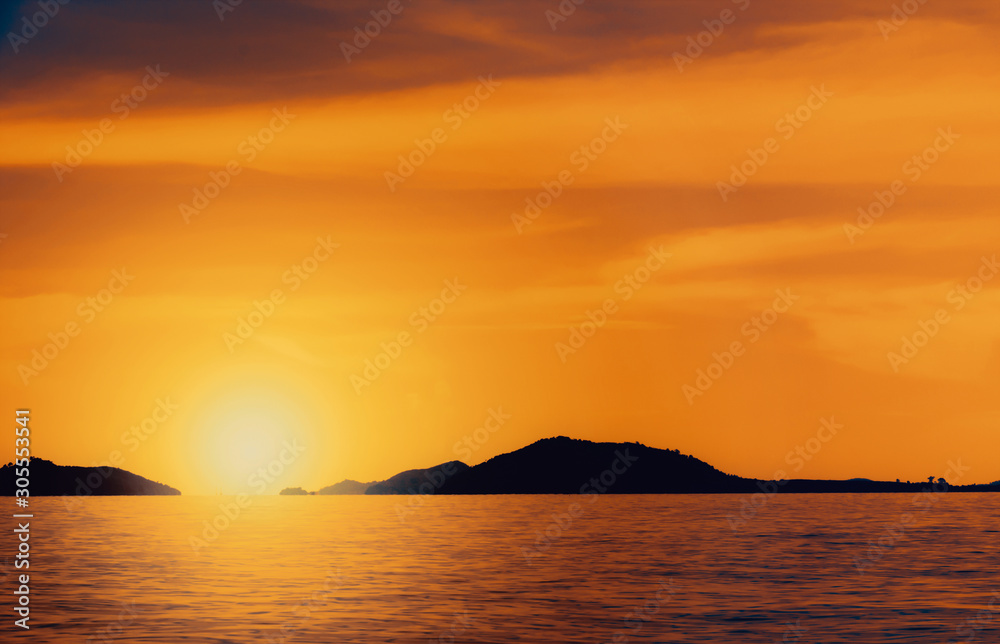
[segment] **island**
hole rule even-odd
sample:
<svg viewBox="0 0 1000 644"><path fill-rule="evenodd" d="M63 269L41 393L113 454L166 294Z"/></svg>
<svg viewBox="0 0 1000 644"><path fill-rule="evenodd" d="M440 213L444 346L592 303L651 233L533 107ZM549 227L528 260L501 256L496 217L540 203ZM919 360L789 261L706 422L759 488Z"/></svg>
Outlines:
<svg viewBox="0 0 1000 644"><path fill-rule="evenodd" d="M181 495L180 491L172 487L115 467L100 467L62 466L38 457L31 457L28 466L30 496L102 496L125 495ZM23 467L16 467L15 463L9 463L0 468L0 493L4 496L15 496L17 488L16 481L22 473Z"/></svg>
<svg viewBox="0 0 1000 644"><path fill-rule="evenodd" d="M769 480L747 478L723 472L705 462L677 450L654 448L635 442L597 442L558 436L539 440L513 452L502 454L471 467L459 461L451 461L431 468L408 470L380 482L364 483L348 479L320 490L317 494L413 494L468 495L501 494L744 494L879 493L962 492L1000 492L1000 484L956 485L948 483L949 471L942 477L929 476L925 481L878 481L862 478L842 480L781 479Z"/></svg>

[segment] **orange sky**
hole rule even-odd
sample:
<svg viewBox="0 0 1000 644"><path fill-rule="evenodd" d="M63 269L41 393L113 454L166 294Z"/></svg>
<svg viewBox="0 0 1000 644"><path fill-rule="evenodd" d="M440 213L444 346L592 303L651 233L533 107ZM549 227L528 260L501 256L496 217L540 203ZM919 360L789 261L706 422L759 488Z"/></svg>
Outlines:
<svg viewBox="0 0 1000 644"><path fill-rule="evenodd" d="M348 477L367 481L457 458L471 464L556 434L681 449L733 474L771 478L780 469L801 477L923 479L958 459L971 468L966 483L999 480L1000 280L992 279L1000 252L995 151L1000 148L999 8L992 2L928 3L890 30L892 8L851 1L811 6L788 2L630 2L581 5L553 30L545 14L556 2L409 3L348 63L339 46L389 3L243 3L219 19L210 3L65 5L35 36L0 53L0 293L3 407L33 409L33 452L58 463L88 465L120 452L121 467L194 494L251 491L249 475L280 456L285 440L304 448L266 491L297 484L313 490ZM728 8L734 20L680 71L675 55ZM787 458L831 417L844 427L797 471ZM403 335L397 357L364 384L366 364ZM738 355L717 380L698 378L738 342ZM583 344L570 338L589 315L604 322ZM922 343L921 324L934 336L910 358L903 355L903 335ZM877 220L858 221L879 195L892 203ZM507 417L495 432L478 432L492 412ZM19 13L5 16L4 32L23 28ZM238 328L257 306L256 329ZM744 183L731 168L742 164L753 173Z"/></svg>

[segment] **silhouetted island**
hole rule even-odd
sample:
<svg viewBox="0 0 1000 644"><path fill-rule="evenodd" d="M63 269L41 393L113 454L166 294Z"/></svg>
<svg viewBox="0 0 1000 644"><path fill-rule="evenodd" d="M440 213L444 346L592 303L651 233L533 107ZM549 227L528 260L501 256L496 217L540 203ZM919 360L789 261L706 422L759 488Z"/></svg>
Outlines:
<svg viewBox="0 0 1000 644"><path fill-rule="evenodd" d="M468 465L460 461L452 461L429 468L408 470L395 475L386 480L364 483L349 479L321 489L316 494L323 495L390 495L431 493L436 487L431 481L438 481L438 486L456 473L469 469ZM423 485L424 491L419 491ZM428 490L428 484L432 489Z"/></svg>
<svg viewBox="0 0 1000 644"><path fill-rule="evenodd" d="M370 485L364 493L368 495L419 494L432 493L451 478L470 469L468 465L460 461L451 461L431 468L408 470L394 476L384 481Z"/></svg>
<svg viewBox="0 0 1000 644"><path fill-rule="evenodd" d="M29 463L29 488L30 496L69 496L152 495L181 495L179 490L118 468L110 467L95 467L61 466L42 458L32 457ZM15 496L16 480L22 468L17 468L14 463L9 463L0 468L0 496Z"/></svg>
<svg viewBox="0 0 1000 644"><path fill-rule="evenodd" d="M364 483L349 479L347 479L336 484L322 488L317 493L321 495L363 495L368 488L378 482Z"/></svg>
<svg viewBox="0 0 1000 644"><path fill-rule="evenodd" d="M364 483L348 479L321 489L318 494L697 494L780 494L925 492L1000 492L1000 481L986 485L951 485L943 478L928 477L927 482L875 481L863 477L846 480L798 479L762 480L727 474L696 458L673 450L648 447L640 443L601 443L559 436L540 440L518 450L497 456L472 468L458 460L421 470L408 470L383 481Z"/></svg>
<svg viewBox="0 0 1000 644"><path fill-rule="evenodd" d="M922 482L891 482L857 478L846 480L818 480L800 479L758 480L725 473L698 459L675 450L652 448L639 443L598 443L561 436L541 440L513 452L499 455L473 467L455 460L432 468L405 471L381 482L363 483L349 479L321 489L318 494L432 494L455 495L482 494L583 494L600 493L623 494L732 493L740 494L817 493L917 493L928 490L958 492L1000 492L1000 482L987 485L951 485L943 478L930 477Z"/></svg>
<svg viewBox="0 0 1000 644"><path fill-rule="evenodd" d="M513 452L494 457L454 476L437 490L437 494L544 494L611 493L624 494L647 493L699 493L755 491L754 481L721 472L703 461L675 450L656 449L637 443L598 443L564 437L555 437L541 440Z"/></svg>
<svg viewBox="0 0 1000 644"><path fill-rule="evenodd" d="M943 479L914 483L872 481L868 479L836 480L813 480L801 479L757 480L724 473L697 458L672 450L652 448L639 443L599 443L560 436L541 440L513 452L497 456L457 474L435 490L437 494L580 494L600 493L623 494L712 493L870 493L917 492L925 490L961 492L1000 491L999 487L986 485L951 486Z"/></svg>

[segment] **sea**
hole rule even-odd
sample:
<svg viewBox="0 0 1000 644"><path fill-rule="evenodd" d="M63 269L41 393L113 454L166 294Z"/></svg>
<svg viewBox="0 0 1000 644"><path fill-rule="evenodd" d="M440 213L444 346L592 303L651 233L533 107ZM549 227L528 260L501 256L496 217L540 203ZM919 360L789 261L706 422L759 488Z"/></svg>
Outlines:
<svg viewBox="0 0 1000 644"><path fill-rule="evenodd" d="M891 643L1000 642L1000 494L928 494L702 495L319 496L30 498L30 512L28 568L15 569L18 533L8 530L2 540L4 625L0 629L2 642L67 643L115 642L282 643L398 642L539 643L710 642ZM29 631L15 625L21 574L28 574Z"/></svg>

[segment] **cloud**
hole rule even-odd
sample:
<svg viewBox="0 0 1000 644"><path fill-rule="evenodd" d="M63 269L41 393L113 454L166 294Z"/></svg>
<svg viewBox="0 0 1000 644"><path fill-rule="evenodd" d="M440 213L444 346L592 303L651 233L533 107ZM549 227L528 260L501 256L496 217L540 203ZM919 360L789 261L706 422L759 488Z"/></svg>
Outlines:
<svg viewBox="0 0 1000 644"><path fill-rule="evenodd" d="M559 7L550 0L487 2L403 1L403 11L349 64L340 49L386 3L358 1L331 3L265 1L242 3L220 21L211 3L195 0L162 3L141 3L118 1L67 4L18 54L9 46L0 47L0 73L7 80L0 89L0 105L39 114L65 116L100 113L85 89L106 78L130 80L147 65L160 64L174 75L173 82L185 90L167 92L162 107L220 107L243 103L296 102L319 96L331 97L403 90L470 79L491 72L502 78L559 76L654 60L672 64L671 57L724 9L736 10L739 19L712 44L711 56L798 47L814 39L834 23L865 24L868 34L883 45L874 22L891 14L891 8L857 0L823 3L803 3L790 0L751 3L742 13L732 1L651 3L640 0L598 4L585 3L553 32L544 14ZM983 28L1000 22L1000 8L972 0L924 4L914 21L950 22ZM21 12L30 13L36 5L25 1ZM39 106L40 88L48 99Z"/></svg>

